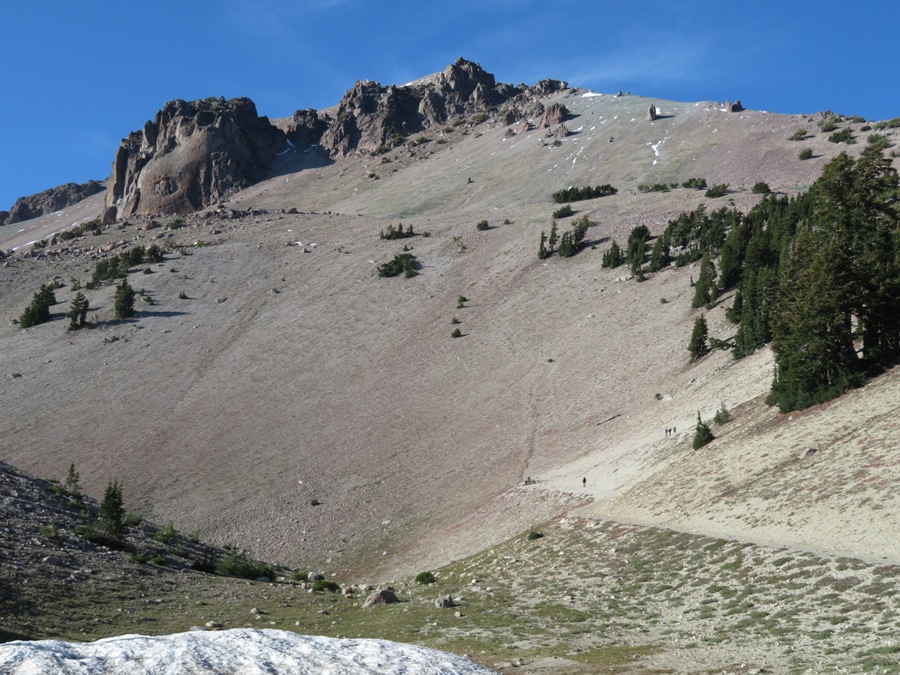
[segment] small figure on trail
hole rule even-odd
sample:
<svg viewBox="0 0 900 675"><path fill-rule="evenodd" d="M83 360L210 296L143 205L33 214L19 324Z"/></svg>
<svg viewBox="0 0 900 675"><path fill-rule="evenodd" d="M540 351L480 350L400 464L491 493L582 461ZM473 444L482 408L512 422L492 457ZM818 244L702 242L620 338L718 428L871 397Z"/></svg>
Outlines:
<svg viewBox="0 0 900 675"><path fill-rule="evenodd" d="M586 487L586 477L583 477L583 487Z"/></svg>

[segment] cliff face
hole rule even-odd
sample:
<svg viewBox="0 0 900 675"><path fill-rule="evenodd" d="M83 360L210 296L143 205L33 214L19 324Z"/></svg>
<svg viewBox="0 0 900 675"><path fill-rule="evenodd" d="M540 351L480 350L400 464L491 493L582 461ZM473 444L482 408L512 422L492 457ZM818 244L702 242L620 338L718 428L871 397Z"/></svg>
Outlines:
<svg viewBox="0 0 900 675"><path fill-rule="evenodd" d="M480 65L460 58L437 75L409 85L384 87L371 81L359 82L345 94L338 108L336 119L322 136L321 145L335 156L345 156L356 151L369 152L394 145L406 136L455 121L467 119L478 113L496 109L505 106L511 110L513 100L538 92L524 85L515 86L496 82L493 75L483 70ZM566 88L565 83L547 80L540 83L542 95ZM513 120L518 116L512 111Z"/></svg>
<svg viewBox="0 0 900 675"><path fill-rule="evenodd" d="M106 195L107 218L122 218L135 214L186 214L216 203L229 193L263 179L276 154L290 145L304 150L314 145L333 158L376 151L402 143L407 136L454 122L471 120L474 115L498 112L505 124L544 111L538 99L566 88L566 83L546 79L531 87L499 83L476 63L459 59L440 73L404 86L387 86L369 81L357 82L342 98L334 118L312 109L296 111L283 131L258 115L254 103L247 98L168 102L142 130L133 132L120 143Z"/></svg>
<svg viewBox="0 0 900 675"><path fill-rule="evenodd" d="M107 208L114 207L119 218L135 214L188 213L212 204L232 191L261 180L276 154L286 143L284 133L273 126L267 118L258 116L254 102L244 97L230 100L216 99L188 102L178 100L167 103L152 122L147 122L142 131L133 132L119 145L106 197Z"/></svg>

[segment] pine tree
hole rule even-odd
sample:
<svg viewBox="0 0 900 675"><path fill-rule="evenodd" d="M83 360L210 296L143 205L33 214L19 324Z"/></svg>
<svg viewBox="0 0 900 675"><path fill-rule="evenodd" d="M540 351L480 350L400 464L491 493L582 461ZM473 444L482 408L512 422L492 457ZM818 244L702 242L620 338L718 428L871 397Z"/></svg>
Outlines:
<svg viewBox="0 0 900 675"><path fill-rule="evenodd" d="M715 437L710 428L707 424L703 422L698 411L697 416L697 424L695 428L695 435L693 439L692 446L695 450L700 448L711 442Z"/></svg>
<svg viewBox="0 0 900 675"><path fill-rule="evenodd" d="M105 489L104 496L99 508L99 524L105 536L115 541L120 541L124 533L124 510L121 485L115 480L111 480Z"/></svg>
<svg viewBox="0 0 900 675"><path fill-rule="evenodd" d="M85 296L79 291L71 303L70 311L67 313L67 317L70 319L69 330L76 330L85 326L87 313L89 309L89 303Z"/></svg>
<svg viewBox="0 0 900 675"><path fill-rule="evenodd" d="M576 250L572 233L567 231L562 234L557 252L560 257L570 257L575 254Z"/></svg>
<svg viewBox="0 0 900 675"><path fill-rule="evenodd" d="M115 302L115 314L117 318L124 319L132 317L134 313L134 306L135 292L124 278L121 283L116 287Z"/></svg>
<svg viewBox="0 0 900 675"><path fill-rule="evenodd" d="M551 255L553 253L557 244L559 240L558 232L557 228L557 224L555 220L553 220L548 241L548 249Z"/></svg>
<svg viewBox="0 0 900 675"><path fill-rule="evenodd" d="M716 298L717 292L715 283L716 275L716 271L715 266L708 254L704 254L701 264L699 275L695 285L695 291L692 303L692 307L697 308L703 306L710 310Z"/></svg>
<svg viewBox="0 0 900 675"><path fill-rule="evenodd" d="M624 258L621 249L615 240L613 240L609 249L605 251L602 257L602 267L611 268L615 268L623 264Z"/></svg>
<svg viewBox="0 0 900 675"><path fill-rule="evenodd" d="M707 340L708 336L708 328L705 316L699 315L695 320L690 341L688 348L690 355L690 362L692 363L710 351Z"/></svg>
<svg viewBox="0 0 900 675"><path fill-rule="evenodd" d="M550 256L550 252L548 250L546 246L547 238L546 234L542 229L541 235L538 256L538 258L543 260Z"/></svg>
<svg viewBox="0 0 900 675"><path fill-rule="evenodd" d="M80 496L79 474L75 469L74 463L71 463L64 484L64 486L69 493L74 496Z"/></svg>

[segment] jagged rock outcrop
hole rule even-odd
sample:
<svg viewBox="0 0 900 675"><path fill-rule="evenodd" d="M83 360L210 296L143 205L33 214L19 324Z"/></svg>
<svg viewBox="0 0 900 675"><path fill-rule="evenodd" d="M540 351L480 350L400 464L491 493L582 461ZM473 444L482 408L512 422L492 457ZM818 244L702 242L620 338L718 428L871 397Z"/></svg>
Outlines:
<svg viewBox="0 0 900 675"><path fill-rule="evenodd" d="M0 226L5 225L8 221L10 214L8 211L0 211Z"/></svg>
<svg viewBox="0 0 900 675"><path fill-rule="evenodd" d="M211 204L237 189L261 180L278 151L286 146L285 134L257 113L255 104L248 98L224 99L211 98L192 102L180 100L171 101L140 131L133 132L121 142L115 159L106 197L106 207L116 207L118 218L139 214L190 213Z"/></svg>
<svg viewBox="0 0 900 675"><path fill-rule="evenodd" d="M34 218L62 209L104 190L106 185L97 181L91 180L82 184L68 183L28 196L19 198L11 208L9 212L0 212L0 224L10 224ZM3 219L3 213L7 213L7 218Z"/></svg>
<svg viewBox="0 0 900 675"><path fill-rule="evenodd" d="M565 90L568 83L544 79L532 87L499 83L479 65L461 58L441 72L404 86L384 86L372 81L359 81L343 96L334 117L313 109L299 110L280 129L258 114L252 101L245 98L228 100L212 98L193 102L178 100L167 103L152 121L120 142L106 196L104 221L136 215L189 213L213 204L234 191L263 179L278 153L292 146L300 152L317 145L324 154L339 158L355 153L379 152L407 141L409 136L460 121L479 121L491 113L508 125L543 114L555 127L569 114L565 107L555 103L545 110L539 99Z"/></svg>
<svg viewBox="0 0 900 675"><path fill-rule="evenodd" d="M562 104L555 102L545 108L538 126L540 128L550 128L562 124L567 118L569 114L569 110Z"/></svg>
<svg viewBox="0 0 900 675"><path fill-rule="evenodd" d="M403 87L394 86L384 87L373 81L359 81L344 96L338 108L335 121L321 138L321 145L334 155L345 156L355 151L369 152L396 145L406 136L454 121L468 118L478 113L501 105L528 89L522 85L518 87L496 82L493 75L483 70L480 65L461 58L437 75Z"/></svg>
<svg viewBox="0 0 900 675"><path fill-rule="evenodd" d="M286 131L287 138L295 148L305 149L318 144L332 120L324 112L320 112L313 109L295 111L288 124Z"/></svg>

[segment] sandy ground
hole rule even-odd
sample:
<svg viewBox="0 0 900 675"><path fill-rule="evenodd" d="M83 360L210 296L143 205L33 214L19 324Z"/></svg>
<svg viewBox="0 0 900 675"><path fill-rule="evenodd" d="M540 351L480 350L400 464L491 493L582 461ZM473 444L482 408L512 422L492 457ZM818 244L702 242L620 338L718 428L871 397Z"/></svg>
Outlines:
<svg viewBox="0 0 900 675"><path fill-rule="evenodd" d="M692 189L640 195L637 184L701 178L732 185L732 193L707 205L747 208L759 198L748 190L758 179L786 192L812 183L827 158L845 148L828 143L810 118L753 112L727 114L711 103L676 104L648 99L568 96L570 135L557 148L541 129L504 140L505 128L480 125L390 156L305 164L239 194L227 207L266 210L240 219L198 218L177 231L148 230L137 220L75 242L56 259L14 258L0 270L0 408L9 411L0 445L0 458L34 473L61 477L74 461L87 490L97 496L112 476L123 482L128 505L215 542L231 542L273 560L390 577L458 559L553 516L570 511L748 540L897 561L896 502L889 486L897 483L896 373L838 402L783 418L761 404L772 372L767 350L738 362L719 352L689 366L686 348L696 311L690 308L692 268L670 268L640 284L600 265L602 250L640 223L659 233L669 219L708 200ZM155 299L127 323L113 320L111 286L89 293L95 328L67 334L62 317L73 291L60 288L55 321L24 332L13 324L42 281L90 277L92 246L163 243L174 252L146 275L134 269L129 281ZM573 205L599 224L588 232L592 246L572 259L537 260L539 233L550 228L550 192L565 186L608 183L619 186L619 195ZM407 241L423 266L415 279L379 279L374 268L401 250L404 242L380 241L378 231L399 221L431 234ZM707 421L722 404L734 413L717 441L697 453L689 449L698 410ZM0 227L0 250L86 217L75 212L36 220L22 233ZM729 295L708 314L711 335L726 339L735 329L723 319ZM785 138L801 126L816 135L801 144ZM651 102L667 117L651 123L644 118ZM808 145L818 158L802 163L796 153ZM797 459L809 446L819 449L809 460ZM450 338L454 316L464 337Z"/></svg>

